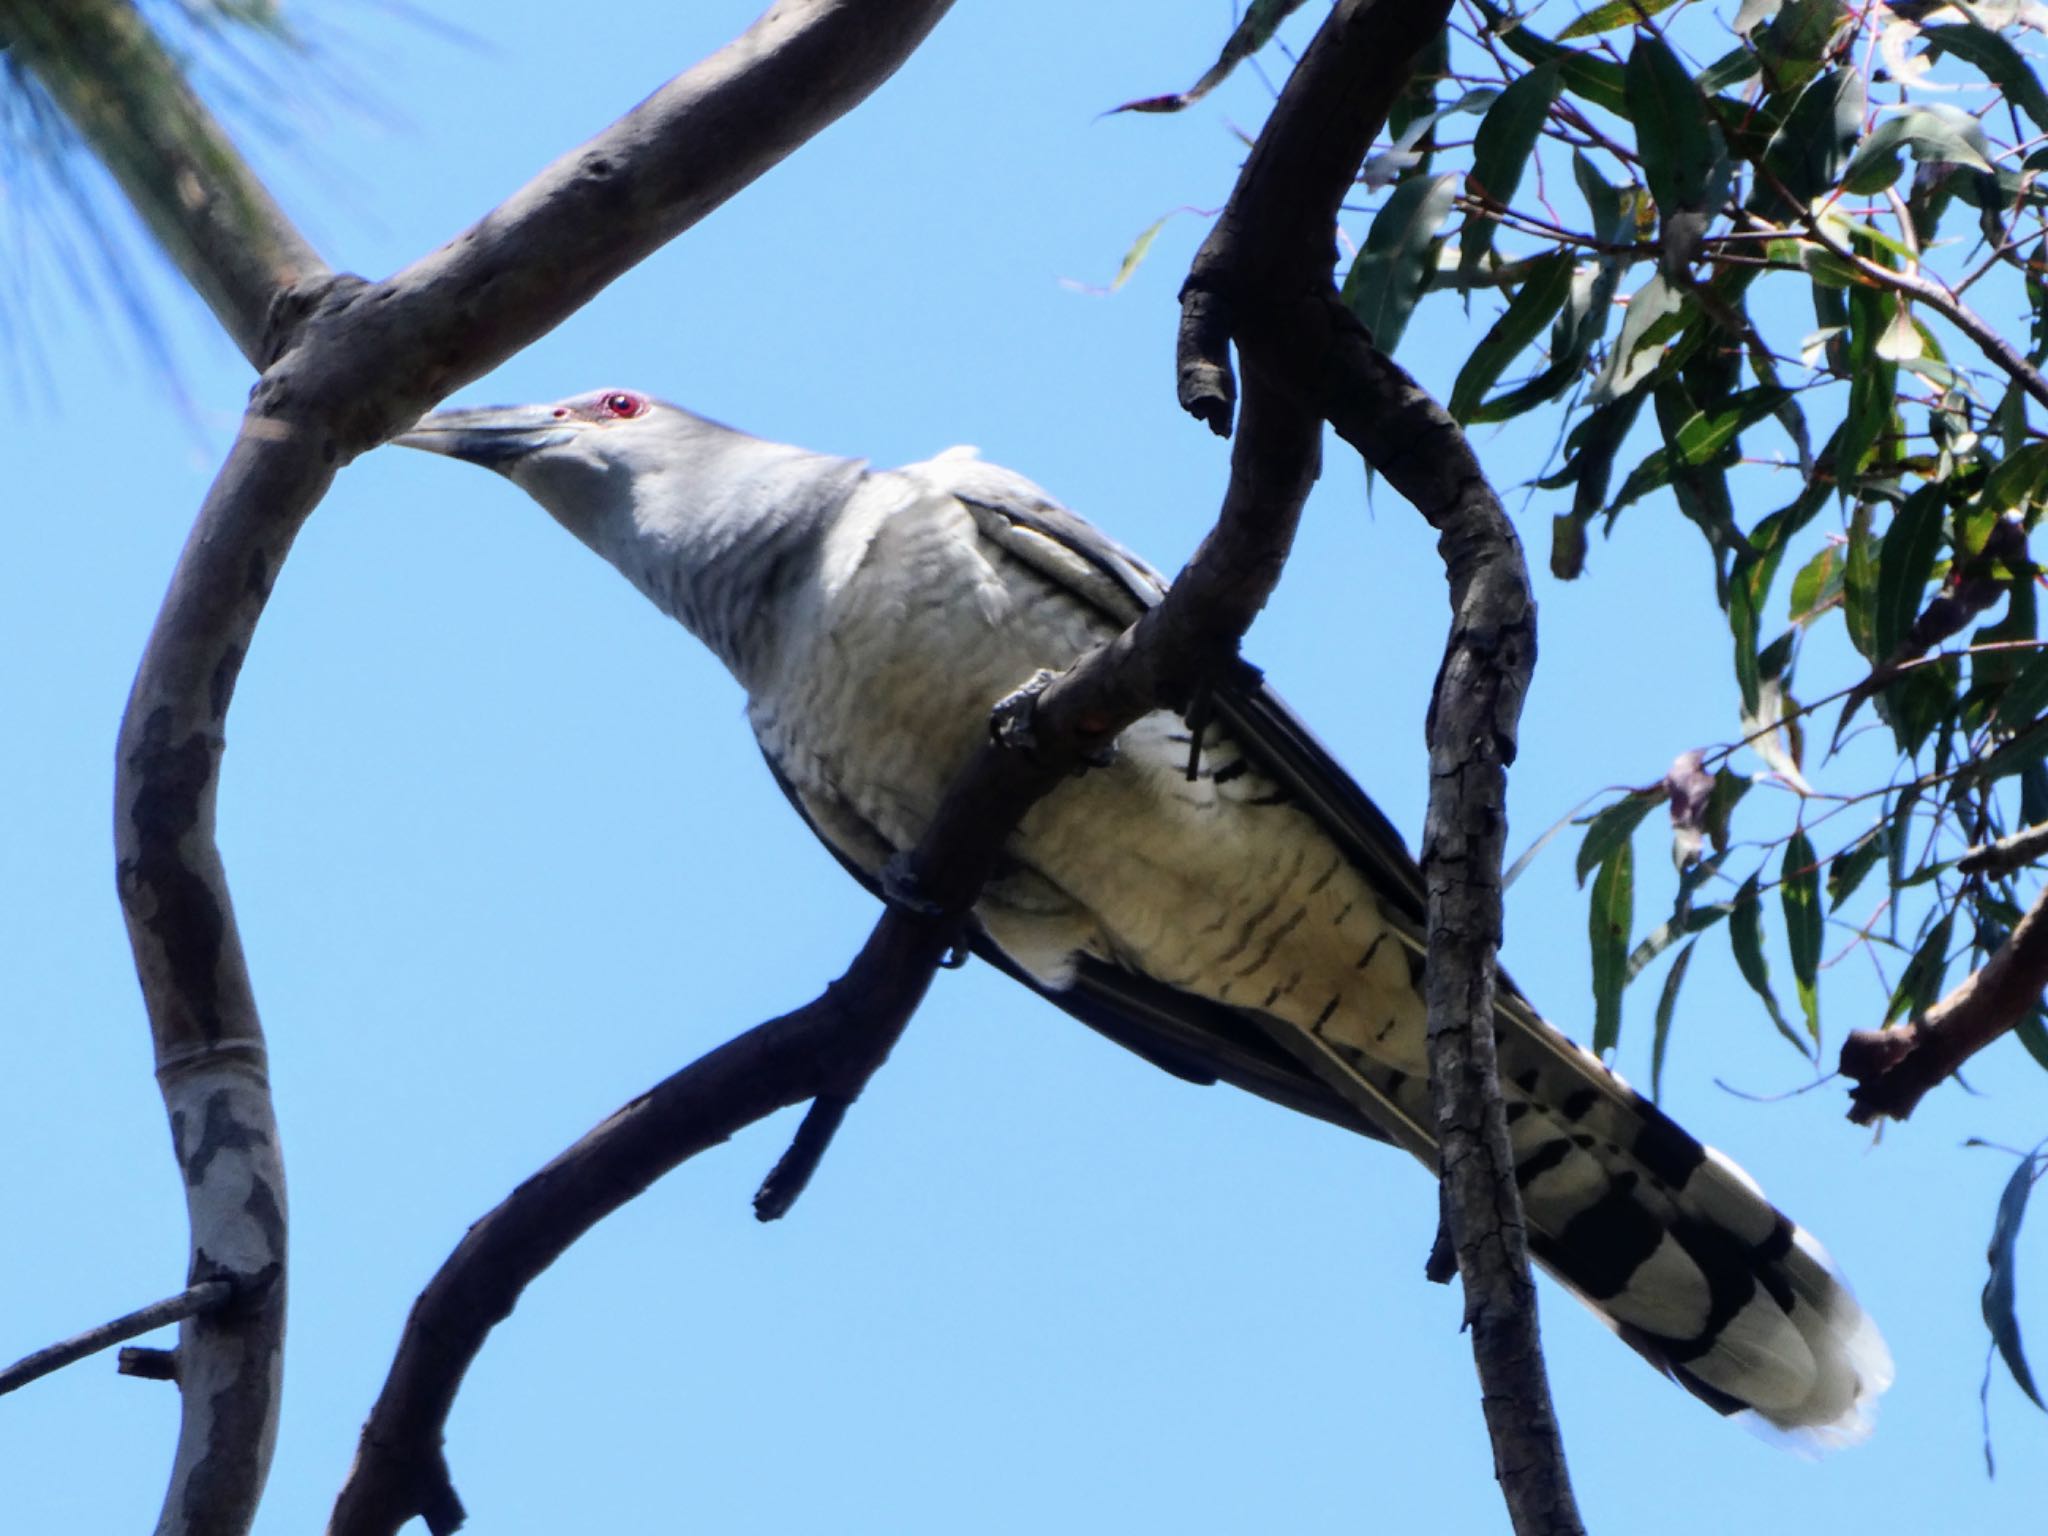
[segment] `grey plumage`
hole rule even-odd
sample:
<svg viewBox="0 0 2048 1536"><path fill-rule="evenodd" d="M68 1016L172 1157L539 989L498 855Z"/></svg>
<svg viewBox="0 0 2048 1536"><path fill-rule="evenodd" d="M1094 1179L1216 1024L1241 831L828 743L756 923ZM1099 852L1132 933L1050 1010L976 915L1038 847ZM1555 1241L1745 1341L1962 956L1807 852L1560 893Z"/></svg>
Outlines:
<svg viewBox="0 0 2048 1536"><path fill-rule="evenodd" d="M889 857L915 844L947 785L983 737L990 706L1041 668L1059 668L1126 626L1165 590L1159 575L1025 479L959 450L893 472L760 441L628 391L608 391L545 406L437 413L399 441L498 467L720 656L748 693L748 717L779 785L844 865L873 890ZM1113 763L1061 787L1027 815L977 909L977 952L1118 1042L1193 1081L1225 1080L1433 1160L1423 1048L1421 878L1397 833L1249 668L1217 690L1196 753L1187 721L1159 712L1123 733ZM1892 1371L1885 1347L1812 1238L1771 1207L1751 1181L1552 1028L1504 980L1498 1014L1503 1083L1534 1253L1645 1355L1706 1401L1827 1445L1860 1437Z"/></svg>

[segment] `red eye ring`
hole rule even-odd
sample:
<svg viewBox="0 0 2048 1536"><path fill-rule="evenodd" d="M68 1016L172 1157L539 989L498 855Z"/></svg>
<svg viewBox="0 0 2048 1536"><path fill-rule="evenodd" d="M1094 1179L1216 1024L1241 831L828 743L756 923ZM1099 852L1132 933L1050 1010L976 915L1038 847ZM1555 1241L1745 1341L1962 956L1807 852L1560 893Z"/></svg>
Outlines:
<svg viewBox="0 0 2048 1536"><path fill-rule="evenodd" d="M648 408L648 401L643 397L627 391L616 391L604 396L600 402L601 409L609 416L621 419L631 419L644 414Z"/></svg>

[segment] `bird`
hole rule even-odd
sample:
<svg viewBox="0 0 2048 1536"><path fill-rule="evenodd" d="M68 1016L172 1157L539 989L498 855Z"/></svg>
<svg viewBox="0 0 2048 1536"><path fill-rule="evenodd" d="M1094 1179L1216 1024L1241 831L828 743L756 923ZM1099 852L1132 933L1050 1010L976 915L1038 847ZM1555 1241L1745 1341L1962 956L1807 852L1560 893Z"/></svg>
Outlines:
<svg viewBox="0 0 2048 1536"><path fill-rule="evenodd" d="M746 714L776 784L841 865L886 900L895 862L917 845L949 784L986 738L992 706L1125 629L1166 593L1162 575L1029 480L961 448L894 470L757 438L632 389L608 388L541 405L445 409L427 415L395 442L497 470L713 652L747 693ZM1249 665L1207 689L1201 708L1149 713L1121 733L1104 763L1060 785L1025 815L971 915L973 953L1154 1065L1197 1083L1226 1082L1399 1148L1436 1167L1427 1088L1423 877L1397 830ZM1532 1255L1640 1353L1711 1407L1812 1451L1862 1440L1894 1372L1886 1345L1815 1238L1776 1209L1738 1164L1695 1139L1594 1056L1547 1023L1503 975L1496 1007L1499 1071Z"/></svg>

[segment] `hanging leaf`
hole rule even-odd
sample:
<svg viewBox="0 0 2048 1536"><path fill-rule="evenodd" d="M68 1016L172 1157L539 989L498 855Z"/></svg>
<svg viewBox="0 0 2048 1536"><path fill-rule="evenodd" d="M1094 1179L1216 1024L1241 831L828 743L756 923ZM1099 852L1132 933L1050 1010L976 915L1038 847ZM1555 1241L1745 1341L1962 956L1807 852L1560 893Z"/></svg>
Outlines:
<svg viewBox="0 0 2048 1536"><path fill-rule="evenodd" d="M1901 976L1886 1011L1884 1022L1887 1026L1901 1017L1917 1016L1939 998L1941 983L1946 971L1954 914L1952 910L1943 915L1922 940Z"/></svg>
<svg viewBox="0 0 2048 1536"><path fill-rule="evenodd" d="M2010 1178L2000 1199L1988 1251L1989 1273L1981 1298L1982 1313L1997 1349L2017 1385L2036 1406L2048 1410L2036 1388L2022 1346L2016 1310L2017 1288L2016 1274L2017 1240L2029 1197L2042 1172L2044 1157L2038 1150L2023 1159Z"/></svg>
<svg viewBox="0 0 2048 1536"><path fill-rule="evenodd" d="M1596 814L1587 824L1587 832L1579 850L1576 867L1577 882L1583 888L1588 873L1609 860L1616 849L1628 844L1635 831L1650 811L1666 799L1666 790L1660 785L1656 790L1633 793Z"/></svg>
<svg viewBox="0 0 2048 1536"><path fill-rule="evenodd" d="M2048 704L2048 652L2042 652L2030 659L2007 686L1994 708L1994 719L2007 730L2018 731L2033 723Z"/></svg>
<svg viewBox="0 0 2048 1536"><path fill-rule="evenodd" d="M1710 205L1710 185L1718 179L1725 190L1726 151L1718 129L1705 110L1692 75L1660 37L1646 33L1637 38L1626 67L1625 87L1645 179L1656 207L1667 218L1681 210L1701 211Z"/></svg>
<svg viewBox="0 0 2048 1536"><path fill-rule="evenodd" d="M1758 177L1756 207L1768 217L1785 219L1804 211L1809 203L1838 184L1861 136L1867 99L1861 74L1852 67L1842 67L1818 77L1802 91L1787 118L1768 143Z"/></svg>
<svg viewBox="0 0 2048 1536"><path fill-rule="evenodd" d="M1283 20L1302 4L1304 0L1252 0L1238 24L1226 41L1216 62L1191 88L1184 92L1130 101L1112 109L1112 113L1131 112L1158 113L1179 111L1205 96L1225 79L1238 64L1264 47Z"/></svg>
<svg viewBox="0 0 2048 1536"><path fill-rule="evenodd" d="M1881 541L1878 554L1874 641L1875 656L1885 660L1896 656L1904 646L1941 547L1945 509L1945 488L1938 484L1928 484L1915 491L1896 512Z"/></svg>
<svg viewBox="0 0 2048 1536"><path fill-rule="evenodd" d="M1654 1102L1661 1097L1661 1078L1669 1036L1678 995L1697 944L1696 939L1678 953L1661 989L1655 1014L1651 1064L1651 1097Z"/></svg>
<svg viewBox="0 0 2048 1536"><path fill-rule="evenodd" d="M1763 954L1761 934L1761 905L1758 876L1753 874L1746 880L1733 901L1729 922L1731 944L1741 974L1765 1005L1773 1023L1781 1035L1805 1056L1809 1050L1806 1040L1787 1021L1770 984L1768 965Z"/></svg>
<svg viewBox="0 0 2048 1536"><path fill-rule="evenodd" d="M1692 301L1660 275L1651 277L1629 300L1619 335L1602 372L1588 396L1594 406L1610 403L1633 392L1656 368L1661 359L1660 344L1683 323Z"/></svg>
<svg viewBox="0 0 2048 1536"><path fill-rule="evenodd" d="M2001 98L2022 110L2040 130L2048 130L2048 96L2031 67L2006 37L1972 20L1963 24L1926 27L1920 32L1931 60L1947 52L1973 65L1997 87Z"/></svg>
<svg viewBox="0 0 2048 1536"><path fill-rule="evenodd" d="M1826 883L1829 912L1835 911L1848 899L1876 863L1886 855L1889 847L1889 835L1885 825L1881 824L1865 833L1830 861Z"/></svg>
<svg viewBox="0 0 2048 1536"><path fill-rule="evenodd" d="M1595 1005L1595 1023L1592 1048L1596 1055L1611 1051L1618 1040L1632 920L1633 874L1631 844L1622 841L1600 866L1592 887L1588 926Z"/></svg>
<svg viewBox="0 0 2048 1536"><path fill-rule="evenodd" d="M1818 1049L1820 1028L1817 981L1822 942L1823 923L1818 894L1819 870L1814 848L1803 830L1796 830L1786 842L1781 869L1781 902L1795 983L1809 1035Z"/></svg>
<svg viewBox="0 0 2048 1536"><path fill-rule="evenodd" d="M1434 242L1454 202L1456 176L1418 176L1396 185L1373 221L1363 248L1353 262L1342 291L1342 302L1368 328L1379 350L1392 355L1424 290L1431 266Z"/></svg>
<svg viewBox="0 0 2048 1536"><path fill-rule="evenodd" d="M1559 65L1555 63L1536 66L1507 87L1482 119L1474 139L1468 188L1501 208L1510 205L1559 87ZM1497 226L1493 218L1468 216L1461 244L1458 270L1460 283L1469 283L1478 273L1487 255L1491 252Z"/></svg>
<svg viewBox="0 0 2048 1536"><path fill-rule="evenodd" d="M1703 466L1729 447L1741 432L1775 413L1792 397L1793 391L1775 386L1760 386L1734 394L1706 409L1696 410L1678 427L1673 440L1683 463Z"/></svg>
<svg viewBox="0 0 2048 1536"><path fill-rule="evenodd" d="M1678 0L1606 0L1558 32L1559 40L1574 40L1629 26L1658 14L1671 7Z"/></svg>
<svg viewBox="0 0 2048 1536"><path fill-rule="evenodd" d="M1773 105L1798 91L1814 78L1830 51L1835 32L1851 19L1841 0L1786 0L1762 35L1752 35L1768 91L1767 104Z"/></svg>
<svg viewBox="0 0 2048 1536"><path fill-rule="evenodd" d="M1832 543L1822 548L1796 575L1791 586L1789 620L1795 626L1804 628L1842 602L1846 564L1844 546Z"/></svg>
<svg viewBox="0 0 2048 1536"><path fill-rule="evenodd" d="M1859 502L1852 516L1846 553L1843 590L1846 627L1852 642L1865 659L1875 664L1881 660L1878 649L1876 613L1877 565L1877 542L1872 533L1872 511L1868 502Z"/></svg>
<svg viewBox="0 0 2048 1536"><path fill-rule="evenodd" d="M1914 106L1883 118L1857 148L1840 174L1843 190L1859 194L1875 194L1894 184L1902 168L1899 158L1900 149L1910 149L1914 161L1958 165L1985 172L1994 171L1991 148L1975 118L1960 110L1936 104Z"/></svg>
<svg viewBox="0 0 2048 1536"><path fill-rule="evenodd" d="M1477 7L1487 20L1488 30L1500 38L1509 50L1533 65L1555 65L1565 88L1588 103L1618 115L1626 115L1626 102L1622 67L1596 55L1560 44L1527 27L1519 17L1512 17L1487 0L1481 0Z"/></svg>
<svg viewBox="0 0 2048 1536"><path fill-rule="evenodd" d="M1467 422L1485 394L1508 365L1550 324L1569 296L1572 288L1574 261L1571 253L1562 251L1538 258L1508 307L1475 348L1458 375L1450 395L1448 410L1455 420Z"/></svg>

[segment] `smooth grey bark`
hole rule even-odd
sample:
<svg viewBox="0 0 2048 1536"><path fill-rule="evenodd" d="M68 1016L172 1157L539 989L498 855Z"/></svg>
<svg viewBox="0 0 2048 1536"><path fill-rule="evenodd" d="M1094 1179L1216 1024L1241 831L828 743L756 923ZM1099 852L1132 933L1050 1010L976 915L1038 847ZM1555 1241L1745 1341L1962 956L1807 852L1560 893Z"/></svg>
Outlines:
<svg viewBox="0 0 2048 1536"><path fill-rule="evenodd" d="M604 286L862 100L917 47L951 0L782 0L729 46L682 75L440 250L381 284L330 274L205 111L128 0L88 0L61 9L3 0L0 27L126 189L158 239L262 374L235 443L198 516L139 667L118 740L115 818L119 887L156 1045L157 1068L189 1201L192 1282L227 1280L233 1301L183 1324L176 1366L184 1411L159 1532L246 1532L259 1502L277 1430L286 1272L284 1175L261 1030L213 827L227 708L267 597L295 536L340 467L565 318Z"/></svg>

